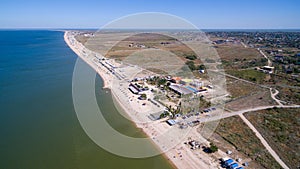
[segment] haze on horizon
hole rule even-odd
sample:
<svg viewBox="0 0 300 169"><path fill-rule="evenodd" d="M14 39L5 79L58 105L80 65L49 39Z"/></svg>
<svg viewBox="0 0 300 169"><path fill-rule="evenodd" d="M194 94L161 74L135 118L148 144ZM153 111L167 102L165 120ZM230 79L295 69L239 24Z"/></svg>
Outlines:
<svg viewBox="0 0 300 169"><path fill-rule="evenodd" d="M300 24L299 19L300 13L299 9L300 1L294 0L267 0L263 1L257 0L231 0L227 1L223 0L218 0L212 1L208 0L202 1L176 1L170 0L160 1L156 0L147 2L135 0L127 1L118 0L110 1L101 1L95 0L87 1L74 1L68 0L62 1L56 0L50 1L30 0L26 1L18 0L5 0L1 2L0 29L15 28L98 28L111 21L127 15L143 12L160 12L167 13L181 17L191 22L201 29L300 29Z"/></svg>

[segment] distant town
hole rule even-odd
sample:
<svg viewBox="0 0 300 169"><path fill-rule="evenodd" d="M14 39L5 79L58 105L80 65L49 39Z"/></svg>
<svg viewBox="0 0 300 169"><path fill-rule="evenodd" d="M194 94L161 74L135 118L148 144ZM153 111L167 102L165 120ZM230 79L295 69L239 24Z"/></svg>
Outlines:
<svg viewBox="0 0 300 169"><path fill-rule="evenodd" d="M300 55L300 32L272 32L274 31L266 32L237 32L210 32L207 34L214 38L218 38L213 42L218 45L231 43L234 44L242 44L246 48L254 48L260 51L264 57L272 63L272 65L265 65L268 66L263 68L268 73L273 73L274 69L278 74L290 74L297 79L299 73Z"/></svg>

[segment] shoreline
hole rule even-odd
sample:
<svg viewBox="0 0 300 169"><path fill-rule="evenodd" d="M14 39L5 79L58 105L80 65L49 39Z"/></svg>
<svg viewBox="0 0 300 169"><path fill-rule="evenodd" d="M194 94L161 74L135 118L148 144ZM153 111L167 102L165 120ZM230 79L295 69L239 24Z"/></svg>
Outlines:
<svg viewBox="0 0 300 169"><path fill-rule="evenodd" d="M141 129L144 134L153 141L153 146L159 149L162 153L158 155L163 155L163 156L173 168L184 169L197 169L201 168L205 169L210 168L219 168L218 163L212 163L213 160L209 157L202 153L196 153L190 150L190 148L182 142L185 142L182 140L171 148L169 149L167 148L167 144L170 144L169 140L160 140L159 136L171 128L168 124L163 121L165 119L148 122L142 122L144 120L137 110L140 109L135 109L129 108L124 105L128 104L123 102L125 101L118 97L120 91L112 91L112 76L107 70L90 60L91 58L84 57L82 51L85 50L90 51L83 46L80 42L76 41L74 37L68 37L72 35L67 35L72 31L65 31L64 35L64 39L67 44L77 55L80 58L96 71L103 81L103 87L110 90L114 100L115 100L128 117L129 117L136 128ZM187 135L194 139L196 135L199 135L194 127ZM203 144L209 144L206 139ZM70 38L74 38L71 43ZM203 137L199 136L198 139ZM178 140L174 140L175 143ZM169 139L174 139L173 137ZM180 135L180 133L177 134Z"/></svg>
<svg viewBox="0 0 300 169"><path fill-rule="evenodd" d="M108 88L110 89L109 85L109 81L108 78L110 77L107 77L104 73L104 72L99 71L92 63L88 62L84 59L85 58L81 56L81 54L80 50L76 48L72 45L71 44L67 36L68 31L64 31L64 40L71 50L80 58L92 68L94 69L101 78L103 81L103 88Z"/></svg>
<svg viewBox="0 0 300 169"><path fill-rule="evenodd" d="M80 55L80 51L70 44L70 41L68 40L67 33L69 31L63 31L64 33L64 40L70 49L81 59L95 70L102 80L103 81L103 85L102 88L105 89L109 89L111 94L113 98L113 99L118 100L118 98L109 85L109 83L103 72L98 71ZM170 164L170 166L175 169L178 167L173 163L173 161L169 159L167 155L165 153L161 153L163 154L159 154ZM143 133L143 134L149 138L151 137L143 128L142 126L138 126L134 121L131 121L131 124L134 125L135 128L140 129ZM132 118L128 112L127 114L126 108L118 101L119 106L121 107L124 112ZM159 149L159 148L152 139L152 143L154 147Z"/></svg>

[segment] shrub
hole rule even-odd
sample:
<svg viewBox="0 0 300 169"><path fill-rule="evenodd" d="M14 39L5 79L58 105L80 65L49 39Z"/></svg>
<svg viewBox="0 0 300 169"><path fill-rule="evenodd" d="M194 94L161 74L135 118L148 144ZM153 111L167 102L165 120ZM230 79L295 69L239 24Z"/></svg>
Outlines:
<svg viewBox="0 0 300 169"><path fill-rule="evenodd" d="M188 55L184 58L191 60L193 60L197 59L197 56L196 55Z"/></svg>

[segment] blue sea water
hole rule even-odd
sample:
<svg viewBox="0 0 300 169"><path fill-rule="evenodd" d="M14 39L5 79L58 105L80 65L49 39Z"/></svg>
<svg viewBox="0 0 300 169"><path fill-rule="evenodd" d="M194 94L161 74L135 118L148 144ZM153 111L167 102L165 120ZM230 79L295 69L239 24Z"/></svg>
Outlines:
<svg viewBox="0 0 300 169"><path fill-rule="evenodd" d="M77 57L65 43L63 39L63 32L56 31L36 30L2 30L0 33L0 168L7 169L74 169L74 168L101 169L129 168L131 169L172 168L168 162L161 156L144 159L130 159L117 156L105 151L92 142L84 132L81 127L76 117L72 102L72 74L74 65ZM98 77L96 82L98 103L106 113L106 119L112 119L113 126L123 132L133 136L139 136L143 134L133 126L131 122L120 119L117 111L113 105L109 91L105 91L101 88L102 80Z"/></svg>

